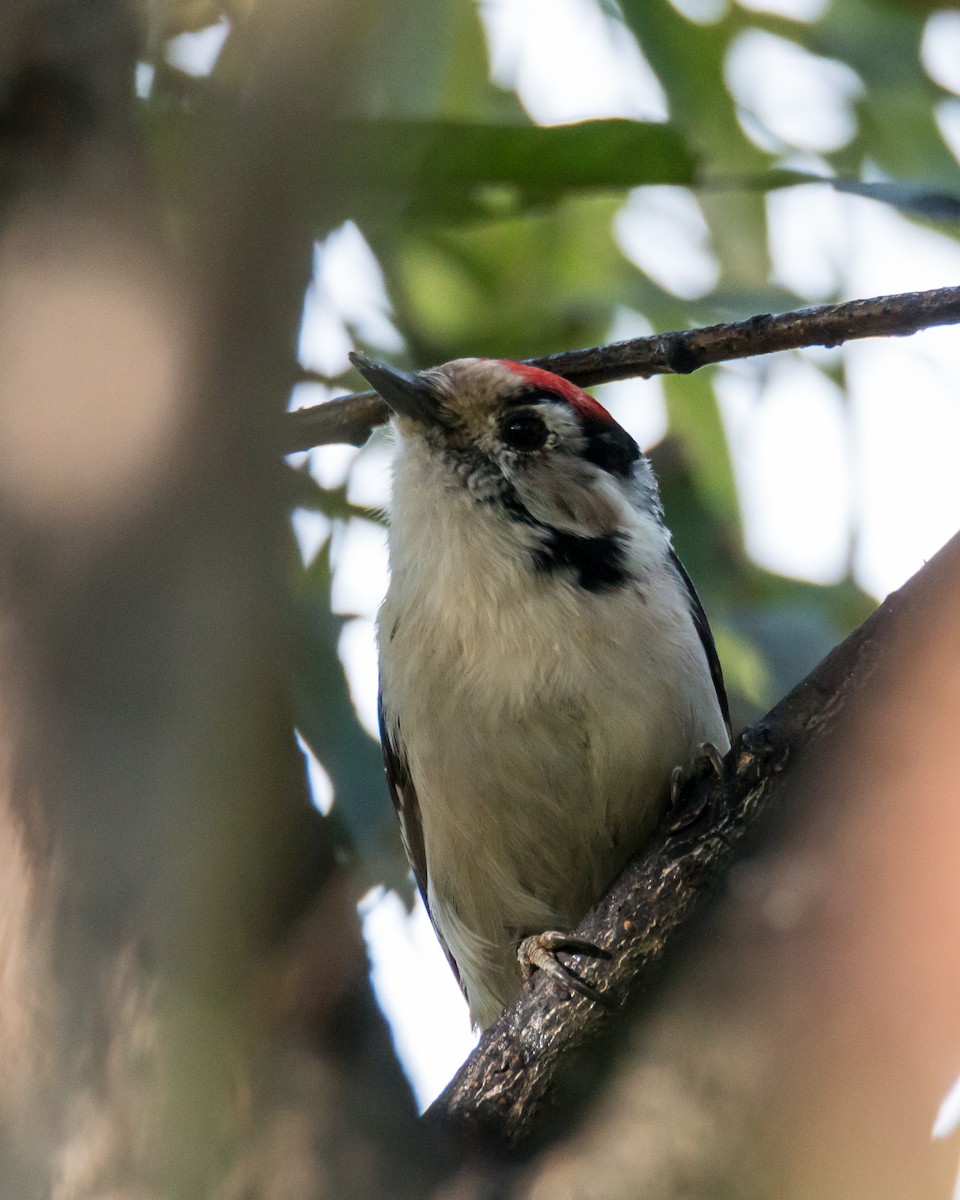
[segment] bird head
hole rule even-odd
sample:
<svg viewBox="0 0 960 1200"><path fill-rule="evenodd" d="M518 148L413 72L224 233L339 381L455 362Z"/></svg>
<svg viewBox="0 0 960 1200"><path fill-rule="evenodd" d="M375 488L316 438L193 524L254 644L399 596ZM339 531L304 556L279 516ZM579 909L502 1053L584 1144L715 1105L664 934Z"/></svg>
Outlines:
<svg viewBox="0 0 960 1200"><path fill-rule="evenodd" d="M353 353L352 362L392 409L402 440L422 444L431 461L439 460L448 468L451 481L470 490L476 500L501 511L508 518L580 538L610 537L621 527L629 510L643 509L659 519L659 500L650 467L634 440L595 399L570 382L545 370L506 360L465 358L419 373L408 373Z"/></svg>

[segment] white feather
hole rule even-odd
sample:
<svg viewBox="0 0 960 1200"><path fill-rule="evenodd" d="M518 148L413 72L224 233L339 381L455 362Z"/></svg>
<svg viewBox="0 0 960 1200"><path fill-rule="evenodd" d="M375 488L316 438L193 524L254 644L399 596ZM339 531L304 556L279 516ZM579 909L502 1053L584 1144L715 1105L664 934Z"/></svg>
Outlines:
<svg viewBox="0 0 960 1200"><path fill-rule="evenodd" d="M617 528L624 539L631 582L623 587L589 591L559 573L532 571L529 556L530 529L478 502L423 437L401 436L395 466L390 547L391 585L380 615L381 690L387 727L404 752L420 804L429 881L428 902L439 933L458 965L475 1023L488 1025L520 986L516 947L521 937L547 929L569 929L580 919L650 833L668 799L671 770L689 765L700 742L728 748L726 729L683 585L669 565L669 536L650 501L656 485L644 483L647 504L591 464L575 463L581 478L552 481L556 501L543 480L530 494L545 521L561 503L569 522Z"/></svg>

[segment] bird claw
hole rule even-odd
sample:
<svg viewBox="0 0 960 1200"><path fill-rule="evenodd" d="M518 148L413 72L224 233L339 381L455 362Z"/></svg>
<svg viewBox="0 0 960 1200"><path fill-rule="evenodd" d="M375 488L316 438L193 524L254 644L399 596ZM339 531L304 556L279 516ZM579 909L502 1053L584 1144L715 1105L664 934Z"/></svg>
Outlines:
<svg viewBox="0 0 960 1200"><path fill-rule="evenodd" d="M670 785L670 808L676 808L680 794L687 780L696 774L702 766L709 766L715 776L722 781L725 777L723 758L715 745L711 742L702 742L697 747L692 765L689 771L685 771L681 766L675 766L671 772Z"/></svg>
<svg viewBox="0 0 960 1200"><path fill-rule="evenodd" d="M686 773L681 766L676 766L671 773L670 786L670 809L677 809L680 795L688 779L698 774L702 767L708 767L721 783L725 780L726 775L723 757L712 742L702 742L697 747L690 771ZM703 810L702 804L696 811L678 820L671 828L671 832L676 832L694 823L700 816Z"/></svg>
<svg viewBox="0 0 960 1200"><path fill-rule="evenodd" d="M681 766L677 765L672 770L670 780L670 809L676 809L681 791L687 775Z"/></svg>
<svg viewBox="0 0 960 1200"><path fill-rule="evenodd" d="M706 762L712 769L718 779L723 780L725 776L724 759L713 742L703 742L698 745L695 760L696 765Z"/></svg>
<svg viewBox="0 0 960 1200"><path fill-rule="evenodd" d="M609 960L612 956L610 952L592 942L557 931L546 931L523 939L519 944L517 954L524 984L530 979L536 969L541 969L557 984L569 992L575 992L597 1003L608 1006L610 1002L607 997L585 982L557 958L557 952L588 955L597 958Z"/></svg>

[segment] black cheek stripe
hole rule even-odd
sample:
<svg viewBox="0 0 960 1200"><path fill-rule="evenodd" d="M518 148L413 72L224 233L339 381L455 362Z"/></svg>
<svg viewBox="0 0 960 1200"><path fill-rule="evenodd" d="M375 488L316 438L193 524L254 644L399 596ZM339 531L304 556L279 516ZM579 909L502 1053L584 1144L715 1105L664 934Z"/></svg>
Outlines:
<svg viewBox="0 0 960 1200"><path fill-rule="evenodd" d="M626 566L626 546L624 536L616 532L596 537L583 537L557 529L537 519L527 510L514 488L498 474L495 486L477 498L480 503L503 512L512 520L533 530L539 541L527 551L534 571L540 574L555 574L566 571L574 571L577 583L587 591L596 592L617 588L628 582L630 576Z"/></svg>

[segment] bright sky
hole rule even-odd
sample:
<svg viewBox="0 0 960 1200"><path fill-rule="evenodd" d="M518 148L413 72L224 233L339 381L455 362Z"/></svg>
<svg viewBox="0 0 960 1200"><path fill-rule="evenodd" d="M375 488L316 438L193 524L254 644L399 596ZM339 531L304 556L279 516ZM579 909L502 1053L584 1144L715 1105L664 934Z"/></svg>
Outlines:
<svg viewBox="0 0 960 1200"><path fill-rule="evenodd" d="M960 499L955 460L960 434L960 330L946 327L902 341L855 343L841 351L817 351L723 369L719 390L742 498L748 550L758 562L776 571L817 582L840 578L851 551L858 580L879 599L901 584L960 526ZM629 33L603 15L594 0L483 0L481 7L497 82L515 87L529 113L542 124L605 116L663 117L665 97ZM837 289L850 298L954 284L960 276L960 247L947 237L913 227L888 208L818 186L771 193L768 202L775 279L816 301ZM474 1043L463 1004L421 906L408 915L397 895L373 891L361 905L375 988L394 1029L396 1046L423 1105L439 1091ZM728 81L742 107L745 129L754 132L758 114L774 136L803 149L815 166L817 153L841 146L853 131L859 82L852 71L760 32L741 37L728 61ZM317 249L315 277L306 301L299 356L304 364L327 373L344 369L351 344L347 321L387 357L401 349L379 267L356 227L347 224ZM651 188L632 194L616 220L615 234L625 254L676 295L689 298L711 290L718 270L696 199L683 188ZM335 531L335 608L357 616L346 626L340 648L360 719L371 732L376 728L376 662L373 621L387 582L384 529L371 522L356 520ZM373 508L387 503L389 449L380 436L362 451L332 446L310 452L311 469L326 486L348 480L350 498ZM663 436L666 420L659 385L655 381L609 385L598 394L645 446ZM294 521L304 559L310 561L331 531L325 518L300 511ZM820 15L826 0L743 0L743 7L775 11L803 21ZM850 402L813 367L828 354L846 363ZM928 69L960 92L957 56L938 54L930 45ZM725 0L674 0L677 8L708 21L726 8ZM617 316L612 339L650 332L638 315L625 310ZM953 46L960 54L960 16L937 14ZM310 772L321 806L329 805L329 781L316 763ZM294 404L314 404L328 394L319 385L298 389ZM960 131L960 111L943 110L942 121Z"/></svg>

